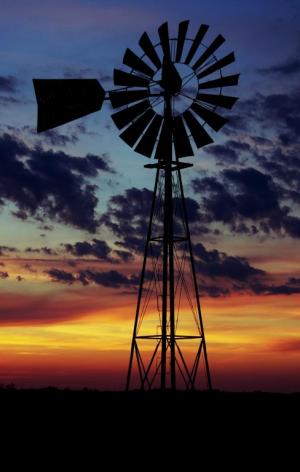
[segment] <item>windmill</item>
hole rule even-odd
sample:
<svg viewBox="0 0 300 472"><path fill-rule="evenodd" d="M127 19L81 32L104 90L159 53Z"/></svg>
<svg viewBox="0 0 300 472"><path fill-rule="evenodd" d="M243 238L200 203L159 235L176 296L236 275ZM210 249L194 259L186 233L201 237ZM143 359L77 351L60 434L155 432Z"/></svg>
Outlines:
<svg viewBox="0 0 300 472"><path fill-rule="evenodd" d="M238 98L223 94L223 89L238 84L239 74L223 75L223 68L233 63L235 58L232 52L219 59L214 55L225 40L220 34L207 46L205 39L209 26L201 24L194 38L187 37L189 21L181 21L176 38L170 37L167 21L158 28L159 43L154 44L145 31L139 40L140 54L136 54L130 49L126 50L123 59L123 69L114 69L114 89L106 92L96 79L33 79L38 106L38 132L53 128L101 109L104 100L109 100L115 110L111 117L121 133L120 138L138 153L156 161L143 167L156 170L156 174L141 273L128 369L126 388L137 387L147 390L155 388L175 390L179 388L196 389L203 378L206 382L206 388L211 389L211 381L196 273L197 269L192 246L188 220L189 209L184 195L181 170L193 166L181 159L194 155L197 149L214 142L206 127L218 132L228 120L216 112L218 108L231 109ZM182 306L182 293L187 302Z"/></svg>

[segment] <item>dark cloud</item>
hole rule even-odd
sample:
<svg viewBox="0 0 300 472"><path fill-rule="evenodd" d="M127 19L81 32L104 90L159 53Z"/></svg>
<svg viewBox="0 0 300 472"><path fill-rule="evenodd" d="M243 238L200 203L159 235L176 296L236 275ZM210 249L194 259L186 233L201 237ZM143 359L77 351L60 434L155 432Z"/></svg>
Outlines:
<svg viewBox="0 0 300 472"><path fill-rule="evenodd" d="M202 209L204 221L213 222L221 222L228 225L233 232L256 234L260 231L265 233L285 231L288 234L294 237L298 237L298 219L290 215L290 208L283 203L286 196L286 191L268 174L251 167L239 169L234 168L222 171L219 175L219 180L215 177L205 177L201 179L197 178L192 181L192 186L195 192L202 195Z"/></svg>
<svg viewBox="0 0 300 472"><path fill-rule="evenodd" d="M238 155L235 150L225 145L212 145L210 146L205 148L205 152L209 154L214 156L218 161L220 161L225 164L226 163L235 163L238 159Z"/></svg>
<svg viewBox="0 0 300 472"><path fill-rule="evenodd" d="M79 139L75 134L66 135L61 133L56 130L49 130L45 132L44 132L42 136L42 140L47 143L53 146L65 146L71 143L71 144L75 144Z"/></svg>
<svg viewBox="0 0 300 472"><path fill-rule="evenodd" d="M293 238L300 238L300 219L299 217L291 216L286 216L283 221L283 225L285 230L287 234Z"/></svg>
<svg viewBox="0 0 300 472"><path fill-rule="evenodd" d="M194 246L194 250L196 269L199 274L212 278L221 277L241 281L239 282L244 282L256 276L264 276L266 272L251 266L245 258L234 256L229 256L225 253L220 252L216 249L209 251L200 243L199 243Z"/></svg>
<svg viewBox="0 0 300 472"><path fill-rule="evenodd" d="M72 284L77 280L75 276L71 273L66 271L54 268L45 272L50 276L50 277L53 282L59 282L63 283Z"/></svg>
<svg viewBox="0 0 300 472"><path fill-rule="evenodd" d="M256 283L250 285L251 290L257 295L288 295L299 294L300 292L300 286L294 286L287 283L286 284L278 285L269 285L257 282Z"/></svg>
<svg viewBox="0 0 300 472"><path fill-rule="evenodd" d="M57 252L50 248L46 247L37 248L27 247L25 250L25 252L30 253L42 253L48 256L52 256L57 255Z"/></svg>
<svg viewBox="0 0 300 472"><path fill-rule="evenodd" d="M217 298L227 296L230 294L230 289L222 287L219 287L215 285L208 285L202 282L199 286L200 296L204 294L212 298Z"/></svg>
<svg viewBox="0 0 300 472"><path fill-rule="evenodd" d="M12 253L19 252L17 248L16 247L6 246L0 246L0 256L5 256L7 252L8 253Z"/></svg>
<svg viewBox="0 0 300 472"><path fill-rule="evenodd" d="M290 58L284 62L279 64L274 65L266 68L258 69L258 73L259 72L266 75L273 74L284 76L288 76L296 74L300 72L300 62L299 58Z"/></svg>
<svg viewBox="0 0 300 472"><path fill-rule="evenodd" d="M82 270L75 274L58 269L52 269L46 272L50 277L51 281L69 284L72 284L76 282L80 282L84 285L89 285L90 283L94 283L97 285L101 285L105 287L114 288L120 288L121 286L134 287L139 283L139 279L136 275L127 276L115 270L99 272L101 271L95 271L90 269Z"/></svg>
<svg viewBox="0 0 300 472"><path fill-rule="evenodd" d="M112 263L128 262L134 259L132 253L124 250L112 250L105 241L96 239L94 239L90 242L85 241L81 242L77 242L74 244L64 244L64 247L67 252L77 257L81 257L92 256L100 260Z"/></svg>
<svg viewBox="0 0 300 472"><path fill-rule="evenodd" d="M41 247L41 252L48 256L53 256L57 255L57 252L50 248L46 247Z"/></svg>
<svg viewBox="0 0 300 472"><path fill-rule="evenodd" d="M101 157L89 154L82 158L69 155L61 151L44 150L40 147L30 148L22 141L8 134L0 136L0 154L1 158L0 181L0 201L10 201L16 205L17 211L13 214L22 219L32 217L42 222L46 219L54 220L60 222L93 232L95 231L99 223L96 211L98 200L95 194L97 187L89 182L88 178L97 176L99 172L112 172L108 162Z"/></svg>
<svg viewBox="0 0 300 472"><path fill-rule="evenodd" d="M128 251L133 251L141 254L144 250L148 226L153 192L145 188L139 189L133 187L124 191L124 193L114 196L110 199L107 212L102 216L100 221L109 228L118 239L116 245ZM201 219L199 203L194 199L186 196L185 203L190 224L192 228L193 234L205 234L210 231ZM178 197L174 197L174 230L179 237L183 231L182 218L183 213L182 202ZM162 234L162 211L160 208L160 217L158 207L156 207L152 224L152 230L153 234ZM159 195L156 201L161 203Z"/></svg>
<svg viewBox="0 0 300 472"><path fill-rule="evenodd" d="M133 254L130 252L123 250L115 250L114 252L119 259L124 262L129 262L133 260L134 258Z"/></svg>
<svg viewBox="0 0 300 472"><path fill-rule="evenodd" d="M278 135L286 133L292 135L294 140L295 141L299 142L300 118L300 87L285 93L279 93L264 95L259 93L247 100L242 101L239 105L241 114L243 114L252 125L257 125L277 131Z"/></svg>
<svg viewBox="0 0 300 472"><path fill-rule="evenodd" d="M25 250L26 253L39 253L42 251L40 250L42 249L38 248L27 247Z"/></svg>
<svg viewBox="0 0 300 472"><path fill-rule="evenodd" d="M54 230L54 226L50 225L42 225L38 228L45 231L52 231Z"/></svg>
<svg viewBox="0 0 300 472"><path fill-rule="evenodd" d="M92 255L98 259L106 260L110 260L111 249L106 242L98 239L93 239L92 242L77 242L74 244L65 244L64 246L66 251L72 254L77 257L88 256Z"/></svg>
<svg viewBox="0 0 300 472"><path fill-rule="evenodd" d="M235 139L230 139L224 142L224 144L218 145L211 145L204 148L204 151L211 156L215 158L217 165L227 166L230 164L235 164L239 162L243 162L245 158L245 152L251 152L251 146L246 142L241 141L241 140L237 138Z"/></svg>
<svg viewBox="0 0 300 472"><path fill-rule="evenodd" d="M99 272L87 269L88 270L80 271L79 280L88 283L93 282L98 285L101 285L105 287L115 288L119 288L122 286L137 286L139 282L139 278L135 275L127 276L119 272L114 270L103 272Z"/></svg>
<svg viewBox="0 0 300 472"><path fill-rule="evenodd" d="M0 76L0 92L16 93L17 91L18 81L16 77L12 76Z"/></svg>
<svg viewBox="0 0 300 472"><path fill-rule="evenodd" d="M108 205L108 210L101 218L101 223L106 225L120 240L115 243L119 246L127 250L131 250L141 253L144 249L145 241L152 198L152 191L145 188L139 189L134 187L126 190L123 194L116 195L111 198Z"/></svg>
<svg viewBox="0 0 300 472"><path fill-rule="evenodd" d="M13 105L18 105L26 103L25 101L19 98L17 98L14 96L0 96L0 103L2 106Z"/></svg>

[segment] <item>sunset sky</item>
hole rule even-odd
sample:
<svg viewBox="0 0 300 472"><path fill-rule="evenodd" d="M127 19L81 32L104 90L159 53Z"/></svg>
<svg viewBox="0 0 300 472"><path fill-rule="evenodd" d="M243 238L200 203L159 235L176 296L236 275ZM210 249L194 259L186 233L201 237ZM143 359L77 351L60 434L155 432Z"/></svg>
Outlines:
<svg viewBox="0 0 300 472"><path fill-rule="evenodd" d="M155 174L143 166L150 161L134 152L118 136L118 131L110 117L112 107L106 102L101 111L48 132L36 134L37 107L31 78L97 78L106 90L111 89L113 68L120 67L127 46L139 53L138 41L144 30L157 43L157 26L168 20L172 36L176 36L179 21L190 19L189 36L193 38L201 22L210 25L207 42L220 33L226 38L221 53L236 52L236 62L229 71L241 74L240 85L233 91L240 99L228 117L230 121L196 157L185 160L195 165L182 173L190 210L192 238L194 245L209 360L214 388L230 390L260 390L295 391L300 389L300 156L300 5L298 0L244 0L162 1L66 0L41 1L1 0L0 29L0 384L12 383L21 387L60 386L122 389L125 384L143 246Z"/></svg>

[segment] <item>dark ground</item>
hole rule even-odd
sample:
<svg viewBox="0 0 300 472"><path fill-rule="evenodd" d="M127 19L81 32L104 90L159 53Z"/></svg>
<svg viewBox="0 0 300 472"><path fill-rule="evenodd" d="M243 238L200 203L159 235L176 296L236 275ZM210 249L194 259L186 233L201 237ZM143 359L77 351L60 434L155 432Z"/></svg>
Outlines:
<svg viewBox="0 0 300 472"><path fill-rule="evenodd" d="M169 391L162 393L158 391L144 392L136 391L126 392L87 390L72 390L68 389L62 390L52 387L41 389L17 389L10 386L0 388L0 414L2 418L10 415L15 417L30 416L33 421L42 418L52 420L64 417L77 418L78 421L82 420L95 419L108 424L112 421L126 420L143 424L150 424L157 421L163 416L167 421L176 423L180 422L221 421L229 423L246 421L251 422L276 419L279 423L289 419L300 420L300 393L284 394L280 393L248 392L239 393L216 391L200 391L188 392L180 391L173 393Z"/></svg>
<svg viewBox="0 0 300 472"><path fill-rule="evenodd" d="M193 468L213 472L221 462L223 469L246 471L250 468L261 470L263 460L267 470L274 470L270 465L272 461L284 471L299 470L297 466L287 464L294 456L299 457L300 393L286 394L255 392L251 393L201 392L168 392L162 393L155 391L149 393L133 392L107 392L87 390L76 391L51 388L36 390L22 390L6 387L0 389L0 429L5 440L0 440L1 453L7 450L7 446L14 448L9 461L17 460L21 454L22 462L31 452L36 459L41 452L48 464L41 463L38 470L48 470L50 462L57 461L54 469L60 470L61 460L70 462L66 470L80 469L84 471L103 470L115 470L119 462L123 463L121 470L126 470L133 462L142 471L152 468L160 470L163 463L178 468L180 463L184 464L181 470ZM84 456L84 466L79 468L79 462ZM209 467L203 467L202 461L211 463ZM20 452L26 443L25 454ZM13 466L1 470L15 470ZM94 467L95 459L99 467ZM103 466L108 460L109 466Z"/></svg>

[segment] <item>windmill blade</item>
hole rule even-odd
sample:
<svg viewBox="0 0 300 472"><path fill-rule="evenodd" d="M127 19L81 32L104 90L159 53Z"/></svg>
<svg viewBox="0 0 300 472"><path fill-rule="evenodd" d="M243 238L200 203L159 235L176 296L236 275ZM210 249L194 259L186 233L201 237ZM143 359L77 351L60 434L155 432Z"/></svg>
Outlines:
<svg viewBox="0 0 300 472"><path fill-rule="evenodd" d="M165 22L158 28L158 31L164 56L168 59L172 58L171 57L170 46L169 37L168 24L169 23Z"/></svg>
<svg viewBox="0 0 300 472"><path fill-rule="evenodd" d="M128 125L131 122L136 118L143 113L149 108L150 108L150 101L148 100L143 100L143 101L136 104L130 107L125 108L120 111L115 113L111 116L114 122L119 129L121 129Z"/></svg>
<svg viewBox="0 0 300 472"><path fill-rule="evenodd" d="M142 48L144 52L154 65L159 69L161 66L161 61L149 37L147 33L145 31L139 40L139 44L141 48Z"/></svg>
<svg viewBox="0 0 300 472"><path fill-rule="evenodd" d="M196 35L193 41L190 49L185 60L185 64L189 64L194 56L205 35L209 28L209 26L203 24L202 26L201 24Z"/></svg>
<svg viewBox="0 0 300 472"><path fill-rule="evenodd" d="M176 158L180 158L194 155L193 150L191 146L190 141L188 136L181 116L174 117L174 134L173 132L174 139L174 143Z"/></svg>
<svg viewBox="0 0 300 472"><path fill-rule="evenodd" d="M199 89L216 88L220 87L235 86L238 84L240 74L234 74L236 75L224 76L218 79L205 82L204 82L198 85Z"/></svg>
<svg viewBox="0 0 300 472"><path fill-rule="evenodd" d="M123 58L123 63L134 70L138 71L142 73L147 76L152 78L154 74L154 70L150 67L131 50L127 48Z"/></svg>
<svg viewBox="0 0 300 472"><path fill-rule="evenodd" d="M156 114L154 118L145 132L142 137L135 149L135 151L145 156L150 158L154 149L156 141L163 119L161 115Z"/></svg>
<svg viewBox="0 0 300 472"><path fill-rule="evenodd" d="M218 35L208 48L207 48L199 58L194 64L192 67L195 71L222 45L225 41L225 39L222 35Z"/></svg>
<svg viewBox="0 0 300 472"><path fill-rule="evenodd" d="M148 87L150 82L150 80L146 78L141 77L134 74L131 74L118 69L114 69L114 84L118 86L133 87Z"/></svg>
<svg viewBox="0 0 300 472"><path fill-rule="evenodd" d="M33 83L38 106L38 112L37 131L40 132L48 130L69 122L89 114L97 111L101 109L105 95L105 91L96 79L33 79Z"/></svg>
<svg viewBox="0 0 300 472"><path fill-rule="evenodd" d="M233 52L231 52L231 53L221 59L217 61L212 65L197 75L198 79L202 78L226 66L234 62L235 60L235 56Z"/></svg>
<svg viewBox="0 0 300 472"><path fill-rule="evenodd" d="M206 108L195 102L193 102L192 106L191 104L191 109L200 117L213 129L216 131L218 131L229 121L215 112L211 111Z"/></svg>
<svg viewBox="0 0 300 472"><path fill-rule="evenodd" d="M168 121L164 119L162 126L155 154L155 159L162 159L162 160L166 159L166 157L170 155L172 151L172 127Z"/></svg>
<svg viewBox="0 0 300 472"><path fill-rule="evenodd" d="M183 116L188 127L194 140L197 147L198 148L202 147L213 142L213 140L206 131L203 127L198 121L192 114L191 112L187 110L183 114Z"/></svg>
<svg viewBox="0 0 300 472"><path fill-rule="evenodd" d="M120 91L113 91L109 92L109 97L113 108L117 108L128 104L133 102L147 98L149 94L147 90L137 90L132 91L122 90Z"/></svg>
<svg viewBox="0 0 300 472"><path fill-rule="evenodd" d="M224 95L219 94L217 95L201 93L197 95L196 99L203 102L222 107L227 109L231 109L238 99L237 97L226 96Z"/></svg>
<svg viewBox="0 0 300 472"><path fill-rule="evenodd" d="M148 109L147 111L133 122L120 136L129 146L133 147L133 146L136 142L152 119L155 114L155 113L152 109Z"/></svg>
<svg viewBox="0 0 300 472"><path fill-rule="evenodd" d="M189 20L187 20L179 23L178 34L175 63L176 61L178 64L181 60L184 44L189 24Z"/></svg>

